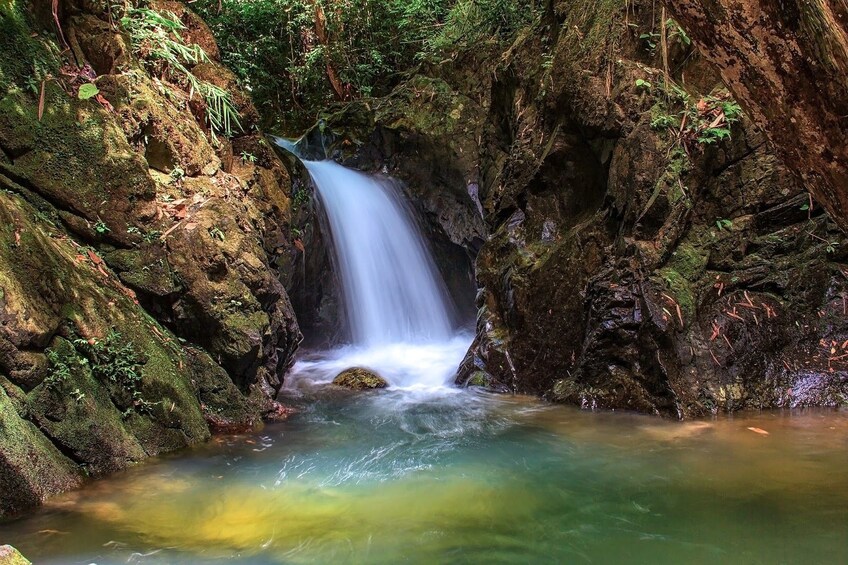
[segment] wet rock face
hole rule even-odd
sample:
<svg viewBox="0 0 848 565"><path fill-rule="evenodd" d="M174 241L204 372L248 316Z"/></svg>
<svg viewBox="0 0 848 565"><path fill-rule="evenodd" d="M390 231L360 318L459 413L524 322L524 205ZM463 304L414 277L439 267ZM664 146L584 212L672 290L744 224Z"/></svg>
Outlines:
<svg viewBox="0 0 848 565"><path fill-rule="evenodd" d="M354 390L363 390L385 388L388 386L388 382L384 379L372 371L362 368L351 368L342 372L334 378L333 383L334 385Z"/></svg>
<svg viewBox="0 0 848 565"><path fill-rule="evenodd" d="M68 7L68 30L78 30L75 52L91 59L102 101L76 99L51 82L46 87L43 116L38 117L38 99L16 83L0 85L0 293L0 513L16 514L56 493L79 486L84 478L119 470L151 456L206 441L211 431L244 431L285 412L274 399L302 336L282 281L291 276L290 187L288 172L259 132L214 140L201 113L195 116L180 85L170 84L167 96L126 49L125 38L113 32L94 3ZM188 26L187 34L217 60L215 42L205 25L178 2L161 2ZM236 89L231 74L213 62L200 70L205 79L227 89ZM255 113L246 94L233 90L233 99L247 125Z"/></svg>
<svg viewBox="0 0 848 565"><path fill-rule="evenodd" d="M458 372L457 384L533 393L590 408L622 408L679 417L750 407L844 404L848 392L842 354L848 327L840 309L846 292L844 238L770 152L762 136L745 118L732 126L732 139L713 142L683 141L661 124L664 116L685 110L663 106L661 59L629 27L652 29L654 12L650 3L632 2L628 12L617 2L555 2L539 28L510 47L508 54L477 52L478 64L465 59L425 71L366 109L354 105L327 116L324 127L340 133L322 148L347 163L366 170L383 170L405 180L430 224L476 258L477 335ZM688 104L694 106L719 86L716 71L682 44L669 47L672 68L686 76ZM635 87L637 79L650 79L653 90ZM498 60L496 72L475 72Z"/></svg>
<svg viewBox="0 0 848 565"><path fill-rule="evenodd" d="M763 137L745 120L733 127L733 140L684 148L665 128L653 126L659 111L655 97L632 87L648 65L658 64L618 26L625 14L610 4L587 19L579 3L558 3L553 65L545 75L546 95L540 95L531 65L542 58L543 45L530 38L517 47L493 87L492 122L506 124L513 135L504 158L493 157L482 176L494 180L480 189L492 234L478 256L478 335L459 371L457 382L535 393L589 408L623 408L683 418L715 411L755 407L833 405L846 402L846 369L841 356L848 330L841 297L847 295L844 238L822 214L765 146ZM650 7L635 3L629 20L636 25L650 24ZM598 56L613 47L617 63L611 68ZM694 59L682 72L704 67ZM592 37L606 48L585 44ZM708 74L696 83L709 84Z"/></svg>

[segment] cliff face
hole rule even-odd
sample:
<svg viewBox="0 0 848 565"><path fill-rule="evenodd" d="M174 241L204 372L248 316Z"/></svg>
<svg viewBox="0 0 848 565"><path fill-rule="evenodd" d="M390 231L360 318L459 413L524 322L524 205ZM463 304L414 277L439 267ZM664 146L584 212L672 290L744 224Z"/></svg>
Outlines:
<svg viewBox="0 0 848 565"><path fill-rule="evenodd" d="M179 22L186 45L201 45L205 56L187 65L192 77L225 92L241 124L227 137L210 129L210 108L188 82L161 70L140 45L93 2L62 2L59 16L70 50L63 55L47 35L36 35L42 22L28 14L49 14L49 5L16 3L0 7L3 59L0 69L0 325L0 515L18 512L51 494L79 485L84 478L117 470L147 457L206 440L211 431L248 429L285 411L273 401L301 336L281 279L288 272L290 184L287 172L254 126L257 114L228 71L218 63L216 43L203 22L178 2L153 2L150 8Z"/></svg>
<svg viewBox="0 0 848 565"><path fill-rule="evenodd" d="M760 0L668 0L666 4L689 32L705 58L714 63L724 79L758 126L762 128L785 163L795 171L813 195L820 201L843 230L848 229L848 127L844 118L848 113L848 5L838 0L825 0L817 2Z"/></svg>
<svg viewBox="0 0 848 565"><path fill-rule="evenodd" d="M679 417L740 408L840 404L848 400L845 245L843 235L776 156L765 137L744 114L721 83L716 68L696 54L685 32L649 2L551 2L537 27L525 30L505 52L493 44L427 69L386 98L370 103L371 126L347 113L328 115L328 124L344 134L352 121L360 126L347 142L360 148L351 162L409 179L413 195L425 190L415 164L437 155L438 171L457 171L449 181L463 215L478 211L472 197L479 197L488 236L476 259L478 298L477 337L460 370L457 383L541 394L552 399L590 407L630 409Z"/></svg>

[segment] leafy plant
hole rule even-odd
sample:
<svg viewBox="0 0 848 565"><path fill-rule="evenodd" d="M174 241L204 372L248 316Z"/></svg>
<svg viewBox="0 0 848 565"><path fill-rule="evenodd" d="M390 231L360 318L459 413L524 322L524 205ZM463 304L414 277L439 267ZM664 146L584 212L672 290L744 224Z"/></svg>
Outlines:
<svg viewBox="0 0 848 565"><path fill-rule="evenodd" d="M78 98L81 100L87 100L95 96L100 92L98 88L95 84L91 83L87 83L80 86L78 92Z"/></svg>
<svg viewBox="0 0 848 565"><path fill-rule="evenodd" d="M121 333L113 329L108 332L105 338L99 339L74 339L73 344L76 349L87 361L93 376L108 386L113 397L140 412L148 411L153 404L143 399L141 391L142 377L141 369L142 362L132 343L124 339Z"/></svg>
<svg viewBox="0 0 848 565"><path fill-rule="evenodd" d="M221 229L216 226L208 228L208 232L211 238L218 240L222 242L226 239L225 235Z"/></svg>
<svg viewBox="0 0 848 565"><path fill-rule="evenodd" d="M97 234L103 235L110 232L111 230L102 220L98 220L94 225L93 229L94 229Z"/></svg>
<svg viewBox="0 0 848 565"><path fill-rule="evenodd" d="M59 354L55 349L46 349L45 352L48 363L48 374L43 383L47 388L56 391L61 390L64 384L71 376L71 369L67 359Z"/></svg>
<svg viewBox="0 0 848 565"><path fill-rule="evenodd" d="M142 237L143 241L147 243L153 243L160 240L161 234L160 230L153 230L145 232Z"/></svg>
<svg viewBox="0 0 848 565"><path fill-rule="evenodd" d="M179 32L186 28L173 12L158 12L149 8L134 8L130 7L120 21L123 28L129 34L134 52L147 62L151 71L164 75L172 75L175 80L184 82L189 89L189 97L197 93L202 97L206 105L206 115L214 136L216 132L227 137L231 137L236 130L241 131L238 113L229 94L218 86L198 78L192 73L189 67L210 60L205 51L197 44L187 45Z"/></svg>
<svg viewBox="0 0 848 565"><path fill-rule="evenodd" d="M651 126L658 130L669 130L675 137L675 143L680 143L688 152L699 146L716 144L732 137L732 126L741 119L742 110L726 90L694 100L684 89L673 83L665 86L666 96L658 101L652 110Z"/></svg>
<svg viewBox="0 0 848 565"><path fill-rule="evenodd" d="M732 220L728 219L717 219L716 224L717 228L721 231L725 230L730 231L733 226Z"/></svg>
<svg viewBox="0 0 848 565"><path fill-rule="evenodd" d="M672 18L668 18L665 23L669 40L677 40L682 44L686 46L691 46L691 39L683 28Z"/></svg>
<svg viewBox="0 0 848 565"><path fill-rule="evenodd" d="M171 171L169 175L172 180L176 183L181 182L185 178L186 174L184 170L180 166L175 166Z"/></svg>
<svg viewBox="0 0 848 565"><path fill-rule="evenodd" d="M639 39L643 41L646 49L652 53L657 49L657 45L661 38L661 34L652 31L650 32L640 34Z"/></svg>
<svg viewBox="0 0 848 565"><path fill-rule="evenodd" d="M653 87L652 83L646 80L642 79L637 79L635 82L635 86L638 88L649 90Z"/></svg>
<svg viewBox="0 0 848 565"><path fill-rule="evenodd" d="M253 154L249 152L245 151L242 151L240 155L243 164L249 162L253 164L257 163L257 157Z"/></svg>

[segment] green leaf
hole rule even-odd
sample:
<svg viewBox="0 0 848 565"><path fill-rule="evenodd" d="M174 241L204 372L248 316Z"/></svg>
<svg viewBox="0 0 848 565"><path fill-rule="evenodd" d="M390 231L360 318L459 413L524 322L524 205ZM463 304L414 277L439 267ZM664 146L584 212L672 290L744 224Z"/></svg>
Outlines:
<svg viewBox="0 0 848 565"><path fill-rule="evenodd" d="M96 85L92 83L88 83L80 86L78 93L78 98L81 100L86 100L91 98L95 96L100 92Z"/></svg>

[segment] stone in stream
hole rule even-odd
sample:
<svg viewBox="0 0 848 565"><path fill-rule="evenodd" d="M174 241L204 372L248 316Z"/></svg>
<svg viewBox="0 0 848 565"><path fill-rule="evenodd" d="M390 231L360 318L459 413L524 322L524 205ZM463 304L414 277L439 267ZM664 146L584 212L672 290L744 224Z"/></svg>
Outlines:
<svg viewBox="0 0 848 565"><path fill-rule="evenodd" d="M2 545L0 548L0 565L31 565L31 562L22 555L13 547L9 545Z"/></svg>
<svg viewBox="0 0 848 565"><path fill-rule="evenodd" d="M332 383L335 385L347 388L353 390L360 390L384 388L388 387L388 382L374 372L364 368L355 367L344 370L335 377Z"/></svg>

